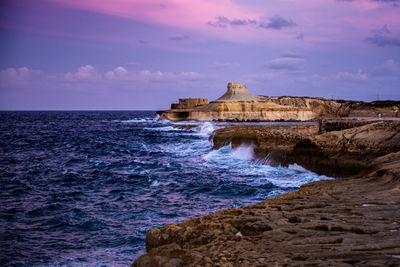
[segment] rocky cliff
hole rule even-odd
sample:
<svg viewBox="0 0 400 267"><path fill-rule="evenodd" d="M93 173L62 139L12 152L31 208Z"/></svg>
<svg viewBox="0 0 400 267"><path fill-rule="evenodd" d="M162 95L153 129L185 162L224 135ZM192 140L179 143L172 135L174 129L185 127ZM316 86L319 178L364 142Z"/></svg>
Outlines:
<svg viewBox="0 0 400 267"><path fill-rule="evenodd" d="M252 206L227 209L203 217L190 219L180 224L168 224L162 227L150 229L146 236L146 254L134 261L133 266L351 266L400 266L400 122L390 121L381 121L358 127L318 134L316 125L304 125L290 130L283 127L261 129L252 127L244 128L240 131L232 129L217 131L213 138L217 147L229 143L252 142L260 148L281 147L289 148L287 155L306 155L310 158L342 156L337 161L358 160L357 152L369 157L363 160L367 166L349 177L315 182L304 185L297 191L281 195Z"/></svg>
<svg viewBox="0 0 400 267"><path fill-rule="evenodd" d="M202 98L181 98L178 103L171 104L171 109L189 109L208 104L208 99Z"/></svg>
<svg viewBox="0 0 400 267"><path fill-rule="evenodd" d="M174 104L172 110L158 111L161 119L176 121L194 120L197 121L310 121L322 118L336 118L356 116L360 117L400 117L399 109L400 107L400 101L378 101L367 103L355 101L330 100L321 98L299 97L276 97L254 96L248 91L246 86L240 83L229 83L225 94L208 104L201 102L193 106ZM179 106L179 109L174 108Z"/></svg>

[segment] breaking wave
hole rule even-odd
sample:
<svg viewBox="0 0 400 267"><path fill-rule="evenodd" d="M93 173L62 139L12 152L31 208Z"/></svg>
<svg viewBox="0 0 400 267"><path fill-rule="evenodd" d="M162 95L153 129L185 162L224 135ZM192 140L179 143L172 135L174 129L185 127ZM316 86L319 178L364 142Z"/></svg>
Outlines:
<svg viewBox="0 0 400 267"><path fill-rule="evenodd" d="M0 181L2 202L0 221L2 238L0 245L2 252L0 263L6 265L29 266L126 266L145 251L145 232L151 227L182 221L187 218L205 215L223 208L253 204L266 198L297 189L301 185L308 182L328 178L308 171L296 165L285 168L261 164L254 158L253 146L241 146L234 148L227 146L213 151L209 138L213 131L227 124L214 122L178 122L158 121L153 112L2 112L0 128L1 151L0 156L0 168L3 172L3 177Z"/></svg>

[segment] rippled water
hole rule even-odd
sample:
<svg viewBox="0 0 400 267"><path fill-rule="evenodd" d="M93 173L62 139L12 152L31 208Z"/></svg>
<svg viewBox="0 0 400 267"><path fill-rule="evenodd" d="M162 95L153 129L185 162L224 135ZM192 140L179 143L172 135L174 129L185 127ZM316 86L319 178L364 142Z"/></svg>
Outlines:
<svg viewBox="0 0 400 267"><path fill-rule="evenodd" d="M252 157L252 148L242 147L232 150L229 146L213 151L208 139L213 130L222 124L202 123L191 129L179 129L175 127L178 123L155 121L155 112L0 112L0 205L1 265L34 266L126 266L145 251L145 233L147 229L167 223L178 222L191 217L204 215L223 208L252 204L281 193L297 189L303 183L328 178L305 170L297 165L286 168L257 164Z"/></svg>

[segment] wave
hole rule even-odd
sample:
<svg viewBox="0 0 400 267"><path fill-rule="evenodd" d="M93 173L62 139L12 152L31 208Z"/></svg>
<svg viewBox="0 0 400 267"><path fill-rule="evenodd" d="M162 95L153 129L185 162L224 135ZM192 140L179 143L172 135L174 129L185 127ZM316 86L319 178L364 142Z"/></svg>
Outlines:
<svg viewBox="0 0 400 267"><path fill-rule="evenodd" d="M177 132L182 131L186 130L184 129L183 129L171 126L165 126L163 127L147 127L143 128L146 130L153 131L168 132L175 131L173 132L179 131Z"/></svg>
<svg viewBox="0 0 400 267"><path fill-rule="evenodd" d="M244 174L258 176L259 178L252 181L257 184L264 184L265 182L269 182L281 188L297 188L306 183L321 180L332 179L332 178L314 173L307 170L298 165L294 166L293 164L291 168L282 167L278 167L267 165L260 165L254 164L251 168L247 169Z"/></svg>
<svg viewBox="0 0 400 267"><path fill-rule="evenodd" d="M209 162L217 162L221 164L235 164L239 162L243 162L247 164L254 159L254 150L253 146L247 146L243 145L235 148L233 148L229 145L221 148L217 150L213 150L203 156L203 159Z"/></svg>
<svg viewBox="0 0 400 267"><path fill-rule="evenodd" d="M150 186L152 187L165 186L170 184L173 182L161 182L157 180L154 180L151 184Z"/></svg>
<svg viewBox="0 0 400 267"><path fill-rule="evenodd" d="M208 137L216 130L215 125L209 122L206 122L199 126L200 127L195 128L200 136Z"/></svg>
<svg viewBox="0 0 400 267"><path fill-rule="evenodd" d="M149 123L157 121L153 118L137 118L137 119L121 120L114 120L111 122L127 123Z"/></svg>
<svg viewBox="0 0 400 267"><path fill-rule="evenodd" d="M11 227L6 236L13 247L3 253L9 265L58 266L127 266L145 250L145 233L148 228L208 214L223 208L253 204L263 199L293 190L305 182L327 178L308 171L297 165L293 165L288 168L268 166L255 160L252 146L226 146L213 151L209 138L213 131L230 123L192 121L188 122L158 121L153 112L123 113L112 112L70 113L49 113L50 128L48 121L29 113L22 120L19 113L6 120L0 136L4 142L4 155L0 155L0 166L4 167L3 189L0 194L3 200L4 214L0 222ZM59 139L60 132L66 133ZM68 251L62 249L68 245Z"/></svg>
<svg viewBox="0 0 400 267"><path fill-rule="evenodd" d="M254 148L255 147L251 146L242 145L233 149L232 150L231 155L232 157L237 159L250 161L254 159Z"/></svg>

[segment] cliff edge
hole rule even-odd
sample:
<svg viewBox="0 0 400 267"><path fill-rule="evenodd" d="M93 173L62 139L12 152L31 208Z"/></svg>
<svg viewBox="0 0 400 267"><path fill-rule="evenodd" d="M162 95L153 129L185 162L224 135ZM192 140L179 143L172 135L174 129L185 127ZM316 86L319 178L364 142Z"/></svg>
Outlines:
<svg viewBox="0 0 400 267"><path fill-rule="evenodd" d="M180 99L178 104L172 104L171 109L157 112L162 120L181 121L193 120L196 121L310 121L322 118L337 118L357 116L366 117L400 117L400 101L378 101L369 103L365 103L360 101L348 101L306 97L288 97L290 96L277 97L255 96L250 93L245 85L237 82L232 82L227 84L227 91L219 98L209 103L207 99Z"/></svg>
<svg viewBox="0 0 400 267"><path fill-rule="evenodd" d="M344 161L341 157L351 158L359 152L368 155L369 160L363 159L367 165L357 173L343 178L313 182L302 186L299 190L262 201L258 204L246 207L226 209L203 217L190 219L178 224L168 224L162 227L149 229L146 236L146 254L137 259L131 266L373 266L400 266L400 122L392 121L381 121L362 126L319 134L312 125L299 127L296 131L281 129L266 128L261 131L250 127L243 132L232 130L216 132L214 137L220 141L219 146L224 144L222 135L229 139L227 143L253 141L256 147L289 147L288 155L300 156L306 154L311 159L323 156L332 157L339 156L338 161ZM240 140L248 131L250 139ZM285 133L294 133L291 137Z"/></svg>

